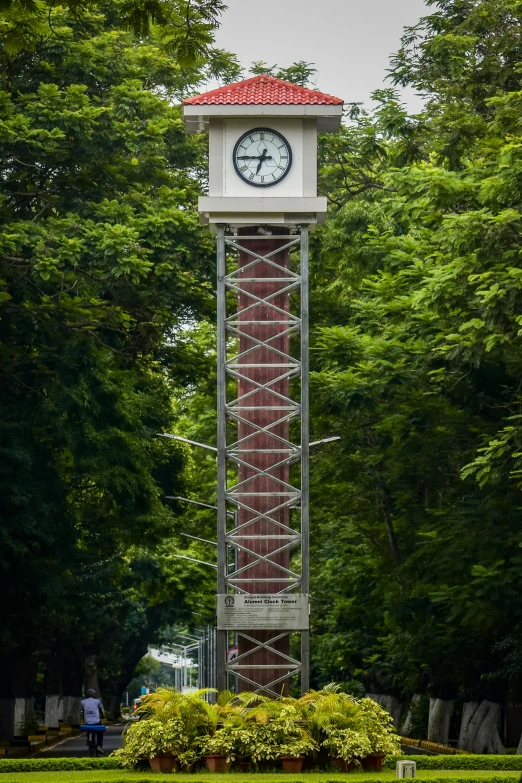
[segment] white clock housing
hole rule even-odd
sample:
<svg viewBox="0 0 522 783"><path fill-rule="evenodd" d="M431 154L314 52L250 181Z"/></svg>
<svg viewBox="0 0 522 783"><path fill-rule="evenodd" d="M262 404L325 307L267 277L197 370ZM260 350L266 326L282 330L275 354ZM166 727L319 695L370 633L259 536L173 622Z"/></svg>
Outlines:
<svg viewBox="0 0 522 783"><path fill-rule="evenodd" d="M317 196L317 133L337 131L342 115L342 100L264 75L189 99L183 105L185 126L188 132L209 132L209 196L199 198L198 206L202 222L210 223L249 224L306 223L310 225L323 220L326 212L326 198Z"/></svg>
<svg viewBox="0 0 522 783"><path fill-rule="evenodd" d="M248 130L239 138L234 146L232 157L235 171L239 178L252 187L272 187L280 183L290 172L292 165L292 149L289 143L283 135L272 128L263 127Z"/></svg>

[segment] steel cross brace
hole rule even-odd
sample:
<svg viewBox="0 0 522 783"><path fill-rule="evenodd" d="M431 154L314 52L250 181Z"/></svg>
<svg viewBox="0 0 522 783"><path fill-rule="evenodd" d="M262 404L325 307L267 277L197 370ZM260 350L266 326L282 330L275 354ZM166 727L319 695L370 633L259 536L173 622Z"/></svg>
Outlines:
<svg viewBox="0 0 522 783"><path fill-rule="evenodd" d="M308 592L308 501L307 493L308 423L307 307L303 294L307 297L308 228L303 226L297 234L265 236L267 240L282 241L277 248L258 252L263 235L227 236L221 225L218 229L218 417L218 560L218 592L258 593L258 586L276 583L275 593ZM274 687L301 671L301 684L306 690L308 674L307 632L302 633L302 663L277 649L274 644L294 632L285 629L265 641L255 638L256 632L243 629L237 633L255 646L230 663L223 662L224 670L253 687L254 691L279 696ZM301 244L301 271L293 271L284 263L279 263L276 256ZM277 557L300 546L302 550L302 563L298 571L276 562ZM229 569L226 552L229 548L253 558L241 567ZM231 530L227 528L227 503L249 517ZM285 673L269 682L255 682L255 669L284 669ZM267 665L244 662L245 658L263 649L278 659ZM281 298L301 293L300 315L281 307ZM299 417L301 421L301 442L297 443L280 433ZM227 273L226 267L227 250L244 254L242 266ZM284 470L304 458L301 482L296 486ZM284 384L295 380L302 377L300 399L295 399L291 391L283 393ZM243 471L243 478L227 486L227 463ZM300 514L302 522L285 523L280 516L285 510L296 509ZM301 336L301 354L297 357L285 348L299 332ZM271 577L247 576L250 571L261 564L271 568ZM241 309L227 314L227 292L242 302ZM229 441L226 421L243 428L243 435ZM228 400L230 380L243 385L243 391ZM276 547L260 553L254 548L262 540ZM260 408L260 399L268 419L264 422L254 415ZM250 532L257 522L264 525L264 535ZM243 240L256 240L256 250L248 243ZM224 641L221 647L222 655L227 648ZM265 265L260 274L258 264Z"/></svg>
<svg viewBox="0 0 522 783"><path fill-rule="evenodd" d="M287 680L294 675L300 672L301 665L299 661L292 657L285 654L273 647L276 642L288 636L288 632L281 633L264 642L257 639L244 632L239 632L238 636L242 637L253 643L255 647L239 656L235 659L233 663L227 663L226 667L227 671L242 679L255 687L254 693L265 691L276 697L280 695L270 687ZM242 672L254 669L256 668L278 670L286 670L285 674L263 685L261 685L244 674ZM268 666L240 663L256 652L265 648L287 663L277 663L268 665Z"/></svg>

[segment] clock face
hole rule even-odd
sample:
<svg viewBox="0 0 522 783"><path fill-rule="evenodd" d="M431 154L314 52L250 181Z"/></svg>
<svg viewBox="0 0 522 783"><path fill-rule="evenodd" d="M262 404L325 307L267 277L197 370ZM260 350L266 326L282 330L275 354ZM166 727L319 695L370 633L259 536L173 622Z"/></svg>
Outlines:
<svg viewBox="0 0 522 783"><path fill-rule="evenodd" d="M279 132L266 128L256 128L242 135L234 146L233 161L236 172L248 184L259 187L269 187L278 183L289 173L292 163L292 153L289 143Z"/></svg>

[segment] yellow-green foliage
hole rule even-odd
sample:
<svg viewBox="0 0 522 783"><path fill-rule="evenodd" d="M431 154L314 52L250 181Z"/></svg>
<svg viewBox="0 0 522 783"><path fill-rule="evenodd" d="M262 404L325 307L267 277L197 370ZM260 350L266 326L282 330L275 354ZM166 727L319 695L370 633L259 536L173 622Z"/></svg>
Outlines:
<svg viewBox="0 0 522 783"><path fill-rule="evenodd" d="M342 692L332 685L320 691L312 691L300 699L285 697L269 699L258 694L244 693L237 695L227 691L218 694L214 705L206 700L213 691L208 689L185 695L164 688L144 698L138 710L142 720L129 726L125 734L123 747L114 754L127 766L134 766L138 761L166 753L178 756L182 766L189 766L206 754L222 754L233 760L238 757L251 759L255 762L277 759L281 755L301 755L317 753L322 745L333 755L347 759L364 757L372 753L394 754L400 751L399 739L394 731L390 714L371 699L358 699Z"/></svg>

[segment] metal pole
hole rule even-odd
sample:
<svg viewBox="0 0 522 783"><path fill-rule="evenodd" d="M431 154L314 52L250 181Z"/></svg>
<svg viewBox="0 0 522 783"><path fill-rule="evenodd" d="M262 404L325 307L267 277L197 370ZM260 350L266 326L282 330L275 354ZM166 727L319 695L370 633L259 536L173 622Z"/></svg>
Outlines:
<svg viewBox="0 0 522 783"><path fill-rule="evenodd" d="M217 593L222 595L226 592L227 558L226 534L227 526L226 492L227 480L226 429L226 291L225 287L226 265L224 226L218 224L217 229L217 420L217 543L218 547L217 556L218 569L217 576ZM217 647L215 659L215 679L217 690L226 690L226 632L219 631L216 638Z"/></svg>
<svg viewBox="0 0 522 783"><path fill-rule="evenodd" d="M207 665L207 687L212 687L213 682L212 669L212 665L210 647L210 625L207 625L206 647Z"/></svg>
<svg viewBox="0 0 522 783"><path fill-rule="evenodd" d="M217 633L213 628L212 633L212 649L214 657L214 666L212 667L217 674L217 664L216 660L217 652L216 646L217 638L216 639ZM219 688L219 690L226 690L226 672L225 668L226 656L226 645L227 635L226 631L221 631L221 636L223 637L225 644L225 653L223 657L223 675L225 678L225 688ZM214 687L216 687L215 682L214 683Z"/></svg>
<svg viewBox="0 0 522 783"><path fill-rule="evenodd" d="M301 586L301 593L309 595L310 589L309 569L310 565L309 530L309 493L310 485L309 462L309 282L308 267L309 245L309 227L304 225L301 229L301 378L301 557L302 561ZM310 663L310 633L308 629L301 634L301 695L307 693L309 689Z"/></svg>

